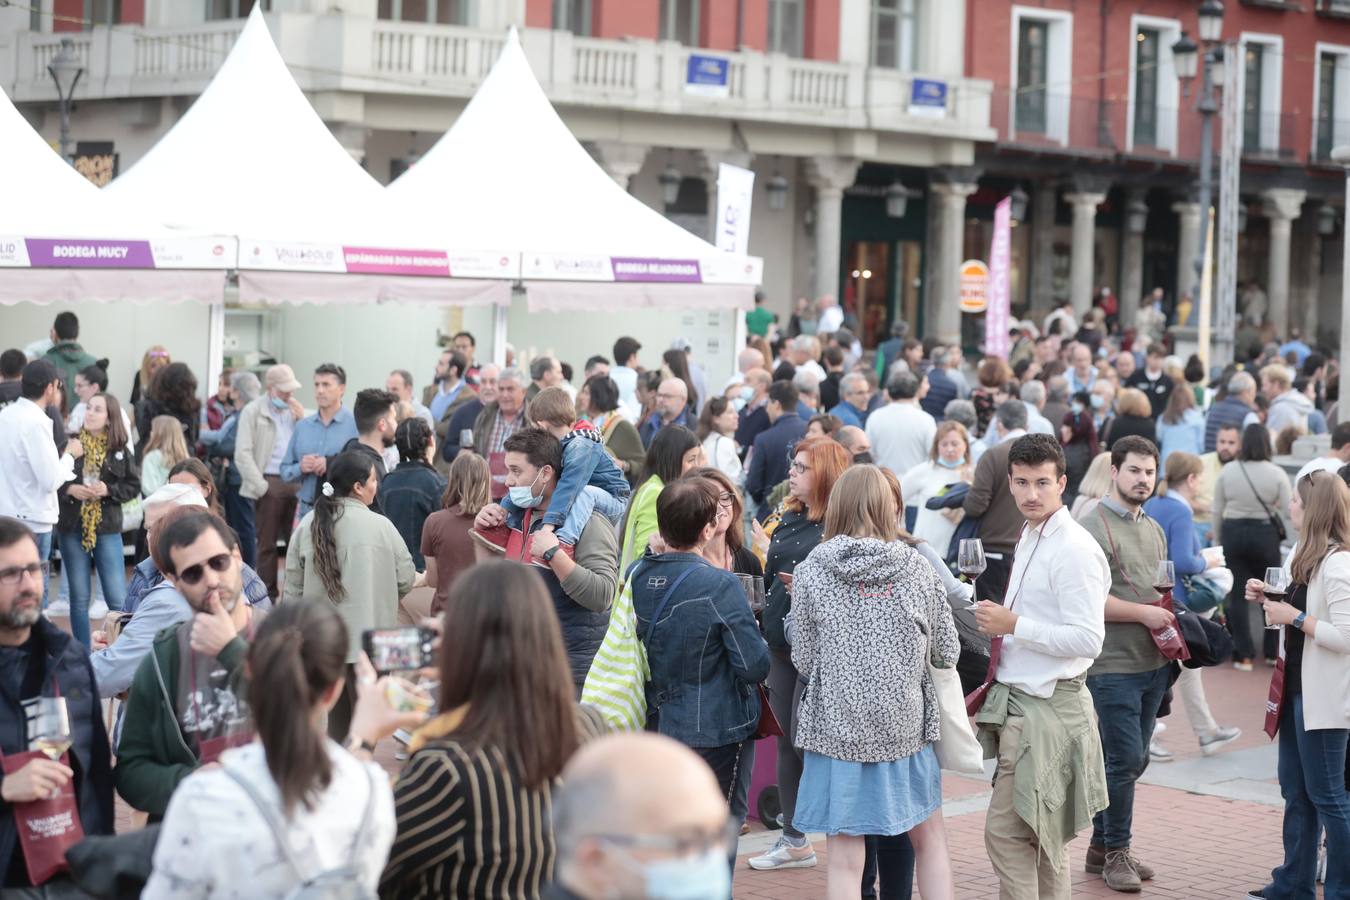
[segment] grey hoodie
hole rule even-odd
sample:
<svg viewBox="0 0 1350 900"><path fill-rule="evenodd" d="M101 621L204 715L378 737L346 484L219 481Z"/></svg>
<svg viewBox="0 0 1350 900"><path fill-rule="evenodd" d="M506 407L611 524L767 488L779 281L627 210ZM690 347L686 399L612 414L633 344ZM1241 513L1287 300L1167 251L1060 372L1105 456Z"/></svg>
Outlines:
<svg viewBox="0 0 1350 900"><path fill-rule="evenodd" d="M1307 432L1307 417L1315 409L1312 402L1304 393L1291 389L1272 400L1267 415L1266 425L1273 441L1284 428L1293 426L1304 432Z"/></svg>
<svg viewBox="0 0 1350 900"><path fill-rule="evenodd" d="M928 672L928 660L943 668L954 666L961 649L943 585L931 564L905 542L837 536L819 545L796 569L793 587L794 642L791 659L807 683L797 716L795 746L839 760L858 762L889 762L909 757L939 737L940 716L936 693Z"/></svg>

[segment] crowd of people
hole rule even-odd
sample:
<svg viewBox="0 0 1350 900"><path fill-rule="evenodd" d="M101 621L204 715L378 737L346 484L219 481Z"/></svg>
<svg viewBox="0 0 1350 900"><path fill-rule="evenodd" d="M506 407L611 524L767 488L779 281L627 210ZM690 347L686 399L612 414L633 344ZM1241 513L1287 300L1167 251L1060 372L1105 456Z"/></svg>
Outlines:
<svg viewBox="0 0 1350 900"><path fill-rule="evenodd" d="M1083 865L1117 892L1165 878L1133 843L1134 787L1147 766L1172 757L1155 739L1175 692L1207 757L1240 737L1208 709L1202 666L1273 667L1272 712L1286 803L1285 860L1255 897L1309 896L1326 833L1326 897L1350 891L1350 809L1344 782L1350 661L1350 496L1350 423L1337 424L1335 365L1299 340L1259 346L1243 363L1213 374L1091 312L1081 328L1067 305L1042 324L1016 322L1009 356L968 360L960 347L910 338L903 323L866 353L846 313L831 297L800 305L783 332L759 304L732 376L717 384L679 338L646 368L640 342L625 336L576 372L552 355L502 367L478 360L472 334L454 335L421 394L406 369L350 396L343 366L327 362L312 371L313 413L291 366L225 372L204 404L193 372L158 345L147 352L125 408L110 390L107 366L82 349L76 315L57 315L48 349L0 353L0 801L0 848L10 853L0 897L100 897L89 873L139 859L147 897L321 896L337 887L383 897L725 897L761 872L817 866L811 835L826 835L829 898L956 897L956 881L942 814L943 736L963 727L994 767L984 842L1004 898L1069 897L1071 840L1088 831ZM758 749L773 746L779 803L776 843L737 866ZM412 670L378 671L370 659L379 636L403 626L437 647ZM1275 461L1301 436L1330 432L1331 449L1291 478ZM147 826L112 838L114 791ZM956 670L968 703L953 710L938 686L942 670ZM962 547L978 540L982 567L957 578ZM27 822L56 814L71 821L34 838ZM52 560L59 561L63 611L48 589ZM52 706L69 725L52 734Z"/></svg>

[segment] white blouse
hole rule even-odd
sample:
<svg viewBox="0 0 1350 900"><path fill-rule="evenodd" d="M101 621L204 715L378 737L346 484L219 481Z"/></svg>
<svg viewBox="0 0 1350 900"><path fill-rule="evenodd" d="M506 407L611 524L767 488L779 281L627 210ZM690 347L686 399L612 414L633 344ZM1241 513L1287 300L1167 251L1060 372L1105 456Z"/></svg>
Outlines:
<svg viewBox="0 0 1350 900"><path fill-rule="evenodd" d="M942 510L934 510L926 508L926 502L948 485L961 482L968 483L972 482L973 470L970 466L950 469L930 460L919 464L904 473L901 480L904 504L918 509L913 536L927 542L944 558L958 524L945 517Z"/></svg>
<svg viewBox="0 0 1350 900"><path fill-rule="evenodd" d="M195 772L178 786L170 801L154 855L153 872L142 894L143 900L181 900L185 898L227 898L233 900L282 900L301 884L251 797L224 771L215 769ZM384 868L395 833L394 801L387 774L375 763L361 763L333 741L326 741L334 777L311 811L298 806L287 821L287 844L309 878L329 870L359 863L365 884L373 895ZM263 746L256 742L221 755L221 765L247 780L281 819L279 792L267 768ZM368 805L371 813L365 840L352 857L352 845Z"/></svg>
<svg viewBox="0 0 1350 900"><path fill-rule="evenodd" d="M709 465L724 473L738 486L742 485L744 480L743 465L738 455L736 441L732 438L714 431L704 440L703 447Z"/></svg>

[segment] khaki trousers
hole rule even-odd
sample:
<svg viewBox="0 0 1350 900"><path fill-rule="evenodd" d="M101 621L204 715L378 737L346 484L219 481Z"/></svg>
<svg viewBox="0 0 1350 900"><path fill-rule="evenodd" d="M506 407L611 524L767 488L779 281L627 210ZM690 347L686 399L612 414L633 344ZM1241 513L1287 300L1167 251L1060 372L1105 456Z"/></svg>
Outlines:
<svg viewBox="0 0 1350 900"><path fill-rule="evenodd" d="M1061 851L1058 872L1051 864L1052 860L1039 852L1033 831L1014 809L1014 773L1024 720L1022 716L1009 716L998 733L998 756L994 785L985 825L985 845L994 869L1000 880L1000 900L1071 900L1071 880L1067 848Z"/></svg>

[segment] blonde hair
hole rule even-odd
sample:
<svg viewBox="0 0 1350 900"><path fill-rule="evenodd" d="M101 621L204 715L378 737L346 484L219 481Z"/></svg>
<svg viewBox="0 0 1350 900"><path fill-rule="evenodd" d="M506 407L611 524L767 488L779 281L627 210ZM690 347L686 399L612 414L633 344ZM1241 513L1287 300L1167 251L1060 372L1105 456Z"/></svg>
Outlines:
<svg viewBox="0 0 1350 900"><path fill-rule="evenodd" d="M449 468L447 485L442 498L443 507L448 508L458 504L463 515L473 517L491 501L490 495L491 475L489 467L485 458L473 452L462 452L454 459Z"/></svg>
<svg viewBox="0 0 1350 900"><path fill-rule="evenodd" d="M1157 496L1166 496L1169 488L1177 486L1183 483L1192 475L1202 475L1204 467L1202 461L1199 456L1181 451L1174 451L1168 455L1165 467L1165 477L1158 480L1157 491Z"/></svg>
<svg viewBox="0 0 1350 900"><path fill-rule="evenodd" d="M1317 471L1299 479L1296 489L1304 506L1303 521L1297 550L1290 566L1293 581L1305 585L1310 583L1320 565L1332 550L1350 545L1350 489L1337 474Z"/></svg>
<svg viewBox="0 0 1350 900"><path fill-rule="evenodd" d="M826 512L823 539L827 540L840 535L858 538L873 538L889 542L899 538L899 508L896 495L879 468L873 465L856 465L847 469L835 482Z"/></svg>
<svg viewBox="0 0 1350 900"><path fill-rule="evenodd" d="M1134 388L1123 388L1116 397L1116 410L1119 415L1130 415L1142 417L1151 417L1151 406L1147 396L1141 390Z"/></svg>
<svg viewBox="0 0 1350 900"><path fill-rule="evenodd" d="M1092 499L1099 499L1105 496L1109 491L1112 483L1110 474L1111 462L1111 452L1103 451L1094 458L1079 484L1078 494Z"/></svg>
<svg viewBox="0 0 1350 900"><path fill-rule="evenodd" d="M1279 363L1272 363L1259 370L1259 377L1287 390L1292 387L1293 376L1289 368Z"/></svg>
<svg viewBox="0 0 1350 900"><path fill-rule="evenodd" d="M165 366L171 362L171 358L166 348L161 345L153 345L144 352L139 372L140 378L140 387L143 392L148 391L155 373L152 367L153 360L160 358L165 359Z"/></svg>
<svg viewBox="0 0 1350 900"><path fill-rule="evenodd" d="M144 447L146 455L153 450L160 450L162 463L169 468L188 458L189 454L181 423L175 417L168 415L161 415L153 418L151 423L150 436Z"/></svg>
<svg viewBox="0 0 1350 900"><path fill-rule="evenodd" d="M971 442L969 434L964 425L953 420L946 420L938 425L932 444L930 452L930 460L935 462L939 457L939 444L948 433L957 432L965 444L964 463L968 465L971 461Z"/></svg>

